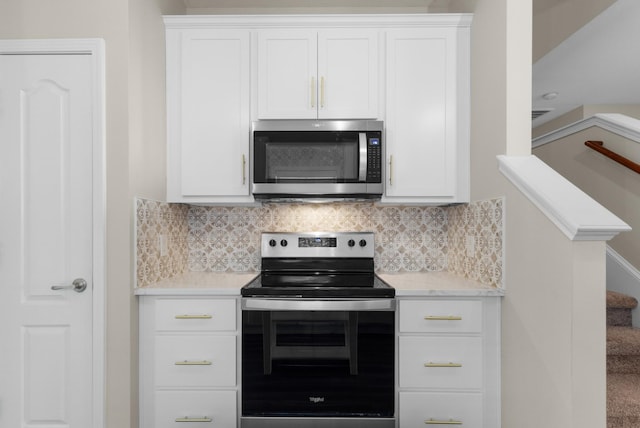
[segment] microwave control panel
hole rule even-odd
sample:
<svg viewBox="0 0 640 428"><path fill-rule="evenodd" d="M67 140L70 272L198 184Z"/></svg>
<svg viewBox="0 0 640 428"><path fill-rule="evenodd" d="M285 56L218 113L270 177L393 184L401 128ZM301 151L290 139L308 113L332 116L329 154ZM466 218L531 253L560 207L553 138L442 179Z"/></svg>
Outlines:
<svg viewBox="0 0 640 428"><path fill-rule="evenodd" d="M367 176L366 181L370 183L380 183L382 178L382 163L381 132L367 132Z"/></svg>

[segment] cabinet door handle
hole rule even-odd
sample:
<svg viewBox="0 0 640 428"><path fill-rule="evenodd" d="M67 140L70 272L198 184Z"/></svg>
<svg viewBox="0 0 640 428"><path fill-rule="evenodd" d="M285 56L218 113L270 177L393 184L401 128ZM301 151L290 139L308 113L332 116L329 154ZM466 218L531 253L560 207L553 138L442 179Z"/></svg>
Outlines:
<svg viewBox="0 0 640 428"><path fill-rule="evenodd" d="M208 417L183 417L181 418L177 418L176 417L175 422L212 422L212 419Z"/></svg>
<svg viewBox="0 0 640 428"><path fill-rule="evenodd" d="M430 425L462 425L462 421L455 420L451 419L447 420L443 420L429 419L430 420L425 420L424 423Z"/></svg>
<svg viewBox="0 0 640 428"><path fill-rule="evenodd" d="M310 89L311 93L311 108L315 108L316 106L316 87L315 76L312 76L311 79Z"/></svg>
<svg viewBox="0 0 640 428"><path fill-rule="evenodd" d="M457 368L462 367L462 364L458 363L449 362L447 363L427 362L428 363L424 363L424 367L435 368Z"/></svg>
<svg viewBox="0 0 640 428"><path fill-rule="evenodd" d="M389 160L389 185L392 186L393 184L393 155L390 155Z"/></svg>
<svg viewBox="0 0 640 428"><path fill-rule="evenodd" d="M446 316L429 316L429 315L424 317L424 319L429 321L436 320L456 321L458 321L462 320L462 316L452 316L454 315Z"/></svg>
<svg viewBox="0 0 640 428"><path fill-rule="evenodd" d="M245 185L246 183L246 157L244 153L242 156L242 184Z"/></svg>
<svg viewBox="0 0 640 428"><path fill-rule="evenodd" d="M200 366L201 365L212 365L212 362L207 360L197 361L191 361L185 360L183 361L176 361L175 364L176 365Z"/></svg>
<svg viewBox="0 0 640 428"><path fill-rule="evenodd" d="M320 79L320 108L324 108L325 100L325 79L323 75Z"/></svg>
<svg viewBox="0 0 640 428"><path fill-rule="evenodd" d="M175 319L211 319L213 315L207 314L177 314L179 315L175 315Z"/></svg>

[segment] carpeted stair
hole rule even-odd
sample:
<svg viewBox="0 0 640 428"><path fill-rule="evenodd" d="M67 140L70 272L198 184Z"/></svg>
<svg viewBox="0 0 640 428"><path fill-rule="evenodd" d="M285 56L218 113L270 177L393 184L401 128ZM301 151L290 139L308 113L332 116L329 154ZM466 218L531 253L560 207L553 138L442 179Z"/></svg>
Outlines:
<svg viewBox="0 0 640 428"><path fill-rule="evenodd" d="M607 290L607 428L640 428L640 329L632 327L631 311L639 304L635 298L619 293Z"/></svg>

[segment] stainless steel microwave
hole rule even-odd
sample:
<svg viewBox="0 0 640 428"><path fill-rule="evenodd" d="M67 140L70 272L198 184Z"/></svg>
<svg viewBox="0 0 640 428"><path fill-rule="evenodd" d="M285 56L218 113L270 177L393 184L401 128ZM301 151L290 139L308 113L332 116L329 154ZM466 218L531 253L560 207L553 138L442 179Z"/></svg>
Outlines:
<svg viewBox="0 0 640 428"><path fill-rule="evenodd" d="M382 121L362 120L269 120L253 122L251 139L253 158L253 196L259 200L285 200L328 199L354 200L377 199L381 197L383 188L382 173L384 134Z"/></svg>

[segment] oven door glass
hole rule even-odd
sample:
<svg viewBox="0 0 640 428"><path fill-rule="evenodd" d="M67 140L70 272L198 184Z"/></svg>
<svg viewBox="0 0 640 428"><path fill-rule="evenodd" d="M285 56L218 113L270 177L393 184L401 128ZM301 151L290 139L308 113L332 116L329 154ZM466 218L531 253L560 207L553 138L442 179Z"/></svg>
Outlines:
<svg viewBox="0 0 640 428"><path fill-rule="evenodd" d="M242 415L258 417L281 416L314 417L394 417L394 311L262 311L252 310L242 312Z"/></svg>
<svg viewBox="0 0 640 428"><path fill-rule="evenodd" d="M256 131L254 135L254 182L259 183L353 183L361 181L360 172L360 149L358 132L318 131L288 131L284 132L268 131Z"/></svg>

